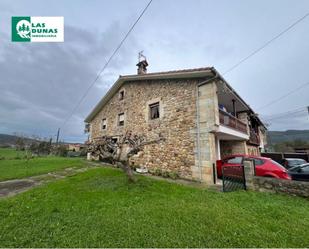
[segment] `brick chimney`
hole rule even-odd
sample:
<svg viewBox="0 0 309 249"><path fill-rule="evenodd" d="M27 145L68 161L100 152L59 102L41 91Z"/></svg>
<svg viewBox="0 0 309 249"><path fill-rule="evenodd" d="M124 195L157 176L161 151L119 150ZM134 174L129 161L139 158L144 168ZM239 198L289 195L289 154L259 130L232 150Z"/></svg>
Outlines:
<svg viewBox="0 0 309 249"><path fill-rule="evenodd" d="M141 51L139 54L139 63L138 63L135 65L139 68L137 70L137 74L145 74L147 73L147 69L148 63L145 56L141 54L143 53Z"/></svg>

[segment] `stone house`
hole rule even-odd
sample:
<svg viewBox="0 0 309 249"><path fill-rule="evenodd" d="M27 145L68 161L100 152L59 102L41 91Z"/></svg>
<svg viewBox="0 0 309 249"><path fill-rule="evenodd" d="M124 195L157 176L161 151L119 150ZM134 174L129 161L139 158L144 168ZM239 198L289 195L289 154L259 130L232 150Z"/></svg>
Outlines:
<svg viewBox="0 0 309 249"><path fill-rule="evenodd" d="M144 151L133 157L130 163L145 167L150 171L158 168L164 171L176 172L183 178L202 181L211 184L216 177L215 166L216 160L230 154L241 153L258 155L266 144L265 127L258 116L224 79L215 68L211 67L153 73L147 73L147 63L144 59L138 63L138 74L132 75L120 76L113 86L94 108L85 120L90 142L104 135L112 136L116 139L127 131L131 131L135 134L143 134L150 140L163 136L165 140L157 144L146 145Z"/></svg>
<svg viewBox="0 0 309 249"><path fill-rule="evenodd" d="M79 152L86 148L86 145L78 143L71 143L67 145L68 150L71 151L75 152Z"/></svg>

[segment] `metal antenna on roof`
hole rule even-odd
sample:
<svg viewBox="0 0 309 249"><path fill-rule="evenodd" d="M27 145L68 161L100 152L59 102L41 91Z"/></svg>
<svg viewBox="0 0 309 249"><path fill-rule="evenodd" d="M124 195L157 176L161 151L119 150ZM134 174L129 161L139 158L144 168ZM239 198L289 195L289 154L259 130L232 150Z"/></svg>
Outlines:
<svg viewBox="0 0 309 249"><path fill-rule="evenodd" d="M146 60L146 58L143 54L144 51L140 51L138 54L138 61L140 62Z"/></svg>

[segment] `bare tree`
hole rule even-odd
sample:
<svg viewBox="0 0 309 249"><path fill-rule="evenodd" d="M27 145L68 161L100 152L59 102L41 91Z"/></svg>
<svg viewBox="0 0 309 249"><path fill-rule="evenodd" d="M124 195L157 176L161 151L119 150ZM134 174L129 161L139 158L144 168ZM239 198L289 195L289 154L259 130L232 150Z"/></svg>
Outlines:
<svg viewBox="0 0 309 249"><path fill-rule="evenodd" d="M132 156L143 150L145 145L153 144L154 143L158 143L164 139L160 134L158 139L147 141L143 135L133 135L132 132L126 132L125 135L120 136L117 141L114 141L113 137L109 136L105 136L95 139L89 146L89 150L93 155L101 158L102 159L108 159L114 164L121 168L126 174L128 178L129 182L135 182L136 180L134 177L133 171L129 165L129 161Z"/></svg>

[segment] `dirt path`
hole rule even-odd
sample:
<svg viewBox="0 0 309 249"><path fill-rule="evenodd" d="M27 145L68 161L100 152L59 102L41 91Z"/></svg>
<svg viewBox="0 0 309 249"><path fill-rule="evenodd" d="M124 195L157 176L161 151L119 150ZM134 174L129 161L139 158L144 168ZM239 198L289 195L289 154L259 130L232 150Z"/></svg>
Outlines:
<svg viewBox="0 0 309 249"><path fill-rule="evenodd" d="M63 170L49 173L20 179L9 180L0 182L0 198L6 197L13 196L19 193L24 192L37 186L60 179L62 179L68 176L71 176L81 172L85 172L91 168L96 168L101 166L99 164L91 163L87 163L87 166L86 166L82 168L67 168Z"/></svg>

